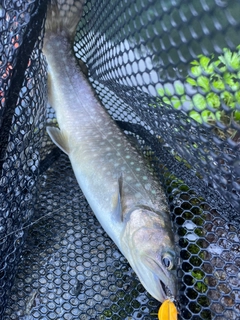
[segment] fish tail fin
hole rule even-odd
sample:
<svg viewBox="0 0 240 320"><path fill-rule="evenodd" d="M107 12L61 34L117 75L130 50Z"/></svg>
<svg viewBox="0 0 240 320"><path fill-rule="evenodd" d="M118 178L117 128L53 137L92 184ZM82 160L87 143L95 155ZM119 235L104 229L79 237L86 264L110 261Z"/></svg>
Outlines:
<svg viewBox="0 0 240 320"><path fill-rule="evenodd" d="M49 0L47 16L45 27L46 33L64 33L69 39L73 40L75 33L76 28L79 21L81 17L85 0Z"/></svg>

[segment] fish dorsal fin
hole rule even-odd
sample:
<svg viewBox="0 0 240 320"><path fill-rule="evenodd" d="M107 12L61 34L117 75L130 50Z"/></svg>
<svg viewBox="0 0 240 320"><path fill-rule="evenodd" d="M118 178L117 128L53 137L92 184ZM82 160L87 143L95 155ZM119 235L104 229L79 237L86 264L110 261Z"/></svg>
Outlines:
<svg viewBox="0 0 240 320"><path fill-rule="evenodd" d="M62 151L68 155L69 155L70 152L69 148L67 135L62 131L55 127L49 126L48 125L46 129L51 139Z"/></svg>

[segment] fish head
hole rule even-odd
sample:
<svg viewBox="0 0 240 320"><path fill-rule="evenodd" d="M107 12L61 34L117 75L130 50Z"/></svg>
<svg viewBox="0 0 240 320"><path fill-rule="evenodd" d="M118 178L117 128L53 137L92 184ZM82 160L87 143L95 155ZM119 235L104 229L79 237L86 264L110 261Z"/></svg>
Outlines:
<svg viewBox="0 0 240 320"><path fill-rule="evenodd" d="M136 273L139 279L147 291L156 299L161 302L170 297L175 297L177 292L176 263L176 255L174 247L174 243L173 234L170 221L164 220L158 213L144 209L137 209L130 214L126 222L124 233L122 238L123 242L124 253L133 269Z"/></svg>

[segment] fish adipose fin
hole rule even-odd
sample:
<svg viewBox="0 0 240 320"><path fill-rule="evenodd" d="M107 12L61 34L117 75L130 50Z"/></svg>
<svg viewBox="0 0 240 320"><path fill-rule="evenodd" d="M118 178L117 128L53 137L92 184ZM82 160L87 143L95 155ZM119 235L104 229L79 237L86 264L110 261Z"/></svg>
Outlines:
<svg viewBox="0 0 240 320"><path fill-rule="evenodd" d="M69 152L68 139L66 134L57 128L55 127L49 126L46 128L47 132L52 140L62 151L68 155L69 155Z"/></svg>

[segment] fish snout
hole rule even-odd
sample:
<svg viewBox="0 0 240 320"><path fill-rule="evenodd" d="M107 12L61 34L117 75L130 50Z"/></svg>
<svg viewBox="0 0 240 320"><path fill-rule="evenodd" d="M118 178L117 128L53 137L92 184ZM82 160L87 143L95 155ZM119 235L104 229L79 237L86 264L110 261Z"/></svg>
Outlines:
<svg viewBox="0 0 240 320"><path fill-rule="evenodd" d="M148 285L151 289L152 290L148 290L152 295L154 297L161 302L165 300L165 299L172 298L176 297L177 291L177 281L175 268L171 269L167 269L165 265L154 260L146 256L145 261L147 267L148 267L149 271L152 275L152 281ZM171 267L173 266L168 266Z"/></svg>

